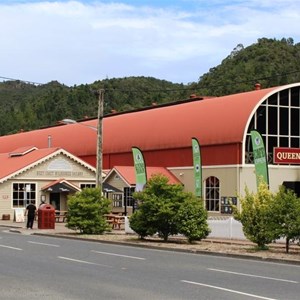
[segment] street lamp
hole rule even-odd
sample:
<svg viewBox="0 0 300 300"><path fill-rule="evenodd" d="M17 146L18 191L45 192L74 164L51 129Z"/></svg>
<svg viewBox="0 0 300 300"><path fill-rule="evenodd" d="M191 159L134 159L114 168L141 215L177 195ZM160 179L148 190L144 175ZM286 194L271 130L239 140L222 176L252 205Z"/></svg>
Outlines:
<svg viewBox="0 0 300 300"><path fill-rule="evenodd" d="M98 126L96 127L91 126L76 122L75 120L69 119L63 119L60 123L67 124L72 124L76 123L90 128L94 130L97 130L97 140L96 161L96 187L100 187L102 191L102 129L103 113L104 93L104 89L100 89L95 93L98 97Z"/></svg>

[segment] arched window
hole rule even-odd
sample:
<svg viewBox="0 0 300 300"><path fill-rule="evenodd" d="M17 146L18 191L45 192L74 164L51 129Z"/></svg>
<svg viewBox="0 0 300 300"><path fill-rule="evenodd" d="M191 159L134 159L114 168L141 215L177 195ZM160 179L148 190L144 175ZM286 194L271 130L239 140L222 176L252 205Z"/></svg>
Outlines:
<svg viewBox="0 0 300 300"><path fill-rule="evenodd" d="M245 146L245 162L252 164L253 162L253 153L251 141L250 132L254 129L261 133L265 145L269 163L273 163L273 147L279 147L300 148L300 87L293 87L273 94L262 103L258 108L252 118L248 128Z"/></svg>
<svg viewBox="0 0 300 300"><path fill-rule="evenodd" d="M219 212L220 208L220 183L218 178L213 176L206 178L205 185L205 202L206 210L208 211L212 211Z"/></svg>

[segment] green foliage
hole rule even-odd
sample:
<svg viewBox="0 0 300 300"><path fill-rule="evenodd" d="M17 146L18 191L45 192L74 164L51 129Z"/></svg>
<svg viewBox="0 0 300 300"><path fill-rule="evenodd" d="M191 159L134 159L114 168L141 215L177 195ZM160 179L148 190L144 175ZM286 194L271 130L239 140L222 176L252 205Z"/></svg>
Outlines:
<svg viewBox="0 0 300 300"><path fill-rule="evenodd" d="M300 64L299 60L300 54L300 43L295 45L292 38L278 40L274 39L260 38L256 43L244 48L243 44L238 44L233 50L228 57L223 60L221 64L210 69L209 72L201 76L195 87L201 90L201 95L210 95L219 96L253 90L255 82L259 82L263 88L287 84L300 81Z"/></svg>
<svg viewBox="0 0 300 300"><path fill-rule="evenodd" d="M274 195L270 192L266 183L262 181L259 186L257 193L250 193L246 187L245 192L245 197L240 197L241 211L238 211L236 207L234 207L234 218L242 223L244 235L251 241L257 244L258 248L265 249L267 244L271 243L273 241L278 237L272 227L272 215L271 208L274 201Z"/></svg>
<svg viewBox="0 0 300 300"><path fill-rule="evenodd" d="M111 210L110 204L111 204L110 200L103 197L99 188L86 188L79 192L78 192L68 198L68 209L67 222L66 227L74 230L78 230L82 233L87 234L101 234L105 231L110 230L110 228L104 216L106 214Z"/></svg>
<svg viewBox="0 0 300 300"><path fill-rule="evenodd" d="M191 193L184 192L182 185L172 185L168 184L168 178L162 175L154 175L149 180L145 189L141 192L134 193L134 198L138 200L139 204L138 209L130 218L130 225L133 230L139 234L141 238L158 233L158 236L167 241L169 236L181 233L185 235L189 241L199 240L207 235L207 216L203 209L200 208L202 204L201 204L200 200L194 198ZM198 200L199 204L196 203Z"/></svg>
<svg viewBox="0 0 300 300"><path fill-rule="evenodd" d="M207 221L207 216L208 218L207 212L204 208L202 199L197 198L193 194L189 193L184 201L180 207L178 211L175 219L178 226L178 232L183 235L187 237L190 243L200 240L207 237L210 231Z"/></svg>
<svg viewBox="0 0 300 300"><path fill-rule="evenodd" d="M110 114L113 109L119 112L150 106L154 103L160 104L187 98L191 92L186 90L184 84L174 84L170 82L149 77L129 77L117 79L106 79L101 81L97 81L90 85L86 84L70 87L61 84L55 81L42 85L35 85L18 81L8 81L0 83L0 135L16 133L22 130L27 131L55 124L59 121L66 118L78 120L88 117L97 117L97 113L98 99L94 92L101 88L105 88L104 103L104 114Z"/></svg>
<svg viewBox="0 0 300 300"><path fill-rule="evenodd" d="M300 238L300 200L295 193L291 190L286 190L285 187L281 186L278 192L275 196L275 200L272 206L272 219L273 229L277 237L286 237L286 252L289 252L289 242Z"/></svg>

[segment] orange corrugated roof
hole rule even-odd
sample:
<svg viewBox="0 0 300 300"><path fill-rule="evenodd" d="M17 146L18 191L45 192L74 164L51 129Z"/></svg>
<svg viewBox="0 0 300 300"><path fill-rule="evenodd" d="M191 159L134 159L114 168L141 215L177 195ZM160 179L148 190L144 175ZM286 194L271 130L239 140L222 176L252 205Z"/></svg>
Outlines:
<svg viewBox="0 0 300 300"><path fill-rule="evenodd" d="M91 168L89 169L94 170L94 168L90 166L75 156L67 152L63 149L59 148L45 148L43 149L36 149L23 155L16 156L12 156L8 153L4 153L0 154L0 182L4 182L6 180L11 177L19 174L35 166L40 163L44 162L45 160L61 153L80 163L86 167Z"/></svg>
<svg viewBox="0 0 300 300"><path fill-rule="evenodd" d="M109 178L109 175L114 171L115 171L130 185L136 185L135 168L132 166L115 166L109 173L106 178ZM163 175L167 177L168 177L170 185L171 184L181 184L180 180L178 180L176 176L173 175L170 171L163 167L148 167L146 168L147 174L147 178L150 179L152 175L159 174Z"/></svg>
<svg viewBox="0 0 300 300"><path fill-rule="evenodd" d="M4 179L9 176L13 176L13 174L19 173L23 170L27 168L31 165L52 154L59 150L59 148L49 148L45 149L40 149L34 150L24 155L16 156L11 156L7 153L0 154L0 182Z"/></svg>
<svg viewBox="0 0 300 300"><path fill-rule="evenodd" d="M196 101L190 101L182 104L172 105L105 117L103 121L103 153L118 153L131 151L131 146L138 146L144 151L155 149L165 149L185 147L189 147L191 137L197 137L202 145L207 145L242 142L244 131L248 120L257 105L270 94L291 86L284 86L258 90L221 97ZM6 136L0 137L0 153L9 152L19 147L25 146L29 143L39 148L46 148L50 139L52 147L60 147L77 156L95 155L96 151L97 132L82 124L97 127L97 118L77 124L64 125Z"/></svg>

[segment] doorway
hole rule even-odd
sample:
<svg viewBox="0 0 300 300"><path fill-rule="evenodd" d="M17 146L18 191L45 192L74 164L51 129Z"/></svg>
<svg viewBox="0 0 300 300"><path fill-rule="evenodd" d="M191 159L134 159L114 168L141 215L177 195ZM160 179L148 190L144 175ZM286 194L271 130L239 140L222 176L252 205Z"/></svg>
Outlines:
<svg viewBox="0 0 300 300"><path fill-rule="evenodd" d="M50 193L50 203L54 208L56 210L60 210L60 193Z"/></svg>

